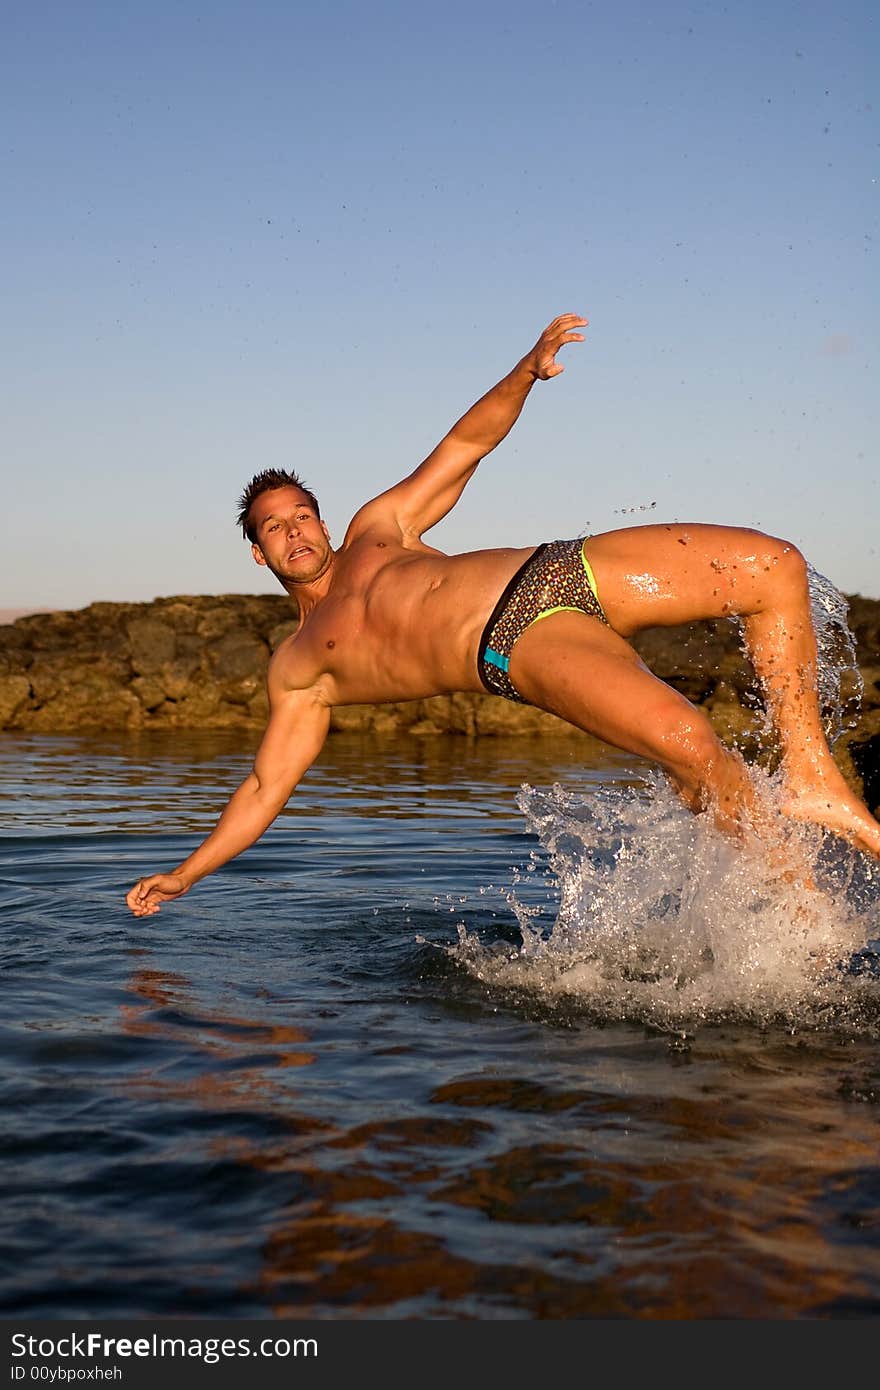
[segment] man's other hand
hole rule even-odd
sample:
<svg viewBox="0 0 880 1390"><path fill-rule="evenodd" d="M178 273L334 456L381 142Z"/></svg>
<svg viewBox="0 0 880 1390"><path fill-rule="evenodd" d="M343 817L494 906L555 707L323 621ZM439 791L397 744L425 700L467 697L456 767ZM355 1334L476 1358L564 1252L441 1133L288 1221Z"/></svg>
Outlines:
<svg viewBox="0 0 880 1390"><path fill-rule="evenodd" d="M530 355L532 368L538 380L545 380L556 376L564 370L563 366L555 361L556 355L562 346L568 343L584 341L584 334L574 331L578 327L587 327L588 320L574 313L567 313L559 316L553 320L541 335Z"/></svg>
<svg viewBox="0 0 880 1390"><path fill-rule="evenodd" d="M156 914L164 902L180 897L188 891L188 886L179 874L156 874L139 880L126 896L127 905L136 916L141 917Z"/></svg>

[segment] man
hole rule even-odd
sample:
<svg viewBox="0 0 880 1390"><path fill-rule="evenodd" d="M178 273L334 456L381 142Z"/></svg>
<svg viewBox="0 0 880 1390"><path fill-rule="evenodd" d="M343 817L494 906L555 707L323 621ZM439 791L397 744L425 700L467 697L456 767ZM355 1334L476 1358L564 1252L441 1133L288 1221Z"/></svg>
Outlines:
<svg viewBox="0 0 880 1390"><path fill-rule="evenodd" d="M555 358L564 345L583 341L587 320L571 312L555 319L511 372L476 403L411 475L358 510L335 551L314 497L294 475L269 471L254 478L242 497L240 519L257 563L268 567L298 604L299 626L274 653L268 672L270 718L252 770L234 794L208 838L176 870L139 879L126 898L136 916L151 915L256 841L273 821L323 746L333 705L408 700L457 691L489 691L548 710L601 739L661 765L694 812L710 808L720 824L735 828L751 803L752 786L741 758L722 746L702 712L648 670L627 640L641 628L738 615L780 741L788 814L829 828L880 857L880 827L846 784L825 741L816 694L816 654L804 560L793 545L751 530L703 525L653 525L622 529L589 538L522 549L491 549L449 556L425 544L421 537L453 508L478 464L511 430L535 381L552 379L564 370Z"/></svg>

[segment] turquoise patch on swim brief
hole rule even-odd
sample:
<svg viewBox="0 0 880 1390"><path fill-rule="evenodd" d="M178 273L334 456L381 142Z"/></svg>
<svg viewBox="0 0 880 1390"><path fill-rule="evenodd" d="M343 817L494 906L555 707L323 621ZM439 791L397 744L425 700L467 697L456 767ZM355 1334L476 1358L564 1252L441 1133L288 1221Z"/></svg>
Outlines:
<svg viewBox="0 0 880 1390"><path fill-rule="evenodd" d="M509 658L496 651L491 647L487 646L484 650L483 655L483 661L505 672L509 670Z"/></svg>

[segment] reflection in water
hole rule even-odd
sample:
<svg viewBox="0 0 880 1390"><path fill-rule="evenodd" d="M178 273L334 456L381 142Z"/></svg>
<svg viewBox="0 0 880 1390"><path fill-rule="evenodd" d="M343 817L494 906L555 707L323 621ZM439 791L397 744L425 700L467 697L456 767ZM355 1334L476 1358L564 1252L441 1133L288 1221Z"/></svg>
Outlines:
<svg viewBox="0 0 880 1390"><path fill-rule="evenodd" d="M43 834L51 829L205 831L218 816L224 802L250 769L259 733L181 730L89 735L76 738L5 734L0 739L0 801L5 829ZM555 779L584 780L591 786L607 777L625 778L635 762L585 735L555 740L536 738L392 737L334 734L294 795L282 819L331 807L341 815L399 817L415 813L497 815L507 810L500 798L507 792L512 796L538 764L554 772ZM76 787L70 787L71 756L76 758Z"/></svg>
<svg viewBox="0 0 880 1390"><path fill-rule="evenodd" d="M562 836L554 792L541 792L559 842L552 848L517 805L520 784L611 805L623 784L650 800L646 769L616 760L592 767L576 741L387 740L381 749L349 735L332 739L288 816L250 852L157 919L136 923L121 908L122 889L136 872L174 857L201 831L248 764L238 738L172 736L126 741L10 739L1 746L0 783L8 814L3 860L0 1096L6 1116L0 1239L13 1257L0 1281L4 1312L56 1317L163 1315L512 1318L829 1316L880 1309L878 1139L880 1135L880 1073L875 1034L877 985L865 954L863 1012L756 1020L718 1009L712 1020L619 1017L585 988L547 988L549 928L564 910L559 947L572 956L586 908L558 871L607 870L601 838ZM626 894L605 897L607 930L625 956L635 870ZM670 975L631 982L646 999L671 996ZM861 880L862 928L876 911ZM460 925L473 957L456 955Z"/></svg>

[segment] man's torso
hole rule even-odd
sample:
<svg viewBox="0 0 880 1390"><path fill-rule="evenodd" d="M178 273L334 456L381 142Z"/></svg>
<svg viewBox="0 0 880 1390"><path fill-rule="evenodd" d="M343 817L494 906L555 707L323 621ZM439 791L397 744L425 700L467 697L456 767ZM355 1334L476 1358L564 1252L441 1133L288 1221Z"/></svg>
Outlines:
<svg viewBox="0 0 880 1390"><path fill-rule="evenodd" d="M283 685L294 688L320 687L323 700L332 705L407 700L456 691L482 689L477 670L477 645L486 622L505 585L534 549L499 549L447 555L416 540L403 542L393 528L373 527L345 543L335 557L332 583L326 596L305 616L299 630L279 647L273 662Z"/></svg>

